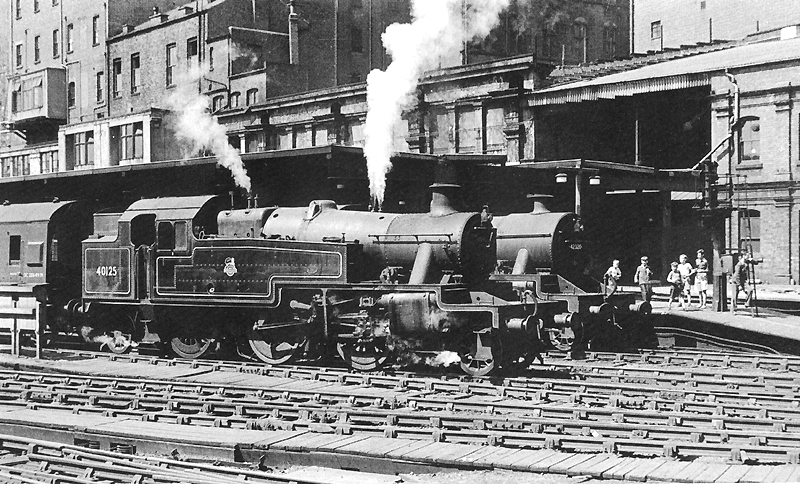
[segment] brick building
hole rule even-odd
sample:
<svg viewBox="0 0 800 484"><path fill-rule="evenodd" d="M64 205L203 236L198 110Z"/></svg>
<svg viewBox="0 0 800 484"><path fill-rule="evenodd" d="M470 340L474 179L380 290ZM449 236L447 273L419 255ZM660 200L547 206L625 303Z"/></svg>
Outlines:
<svg viewBox="0 0 800 484"><path fill-rule="evenodd" d="M723 40L738 40L752 34L777 29L789 25L800 23L800 13L794 0L632 0L631 16L632 20L631 39L632 51L639 53L662 50L666 48L679 48L684 45Z"/></svg>

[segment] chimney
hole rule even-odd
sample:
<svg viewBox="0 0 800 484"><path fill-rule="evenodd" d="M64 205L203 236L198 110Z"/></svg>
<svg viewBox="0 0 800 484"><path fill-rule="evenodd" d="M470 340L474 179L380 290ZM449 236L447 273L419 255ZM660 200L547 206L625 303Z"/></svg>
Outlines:
<svg viewBox="0 0 800 484"><path fill-rule="evenodd" d="M194 11L192 7L187 5L180 8L180 9L186 17L187 16L193 13L193 11Z"/></svg>
<svg viewBox="0 0 800 484"><path fill-rule="evenodd" d="M134 26L130 24L123 24L122 26L122 30L123 34L128 34L134 31Z"/></svg>
<svg viewBox="0 0 800 484"><path fill-rule="evenodd" d="M553 199L553 195L539 194L528 194L527 198L533 200L533 208L531 212L532 214L536 214L549 213L550 211L548 206L549 202Z"/></svg>
<svg viewBox="0 0 800 484"><path fill-rule="evenodd" d="M434 216L443 216L451 214L457 211L452 204L452 199L460 188L461 185L444 183L436 183L430 186L432 190L432 197L429 215Z"/></svg>
<svg viewBox="0 0 800 484"><path fill-rule="evenodd" d="M150 17L151 21L153 19L159 19L160 24L164 22L168 19L168 15L160 13L158 6L154 6L152 10L152 14Z"/></svg>
<svg viewBox="0 0 800 484"><path fill-rule="evenodd" d="M289 65L299 65L299 16L294 9L294 0L289 0Z"/></svg>

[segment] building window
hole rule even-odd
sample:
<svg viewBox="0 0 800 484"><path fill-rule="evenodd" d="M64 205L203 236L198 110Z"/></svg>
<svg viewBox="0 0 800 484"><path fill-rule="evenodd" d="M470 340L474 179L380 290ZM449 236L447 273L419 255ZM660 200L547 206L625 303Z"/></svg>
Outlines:
<svg viewBox="0 0 800 484"><path fill-rule="evenodd" d="M73 24L69 24L67 25L66 36L66 48L68 53L72 53L73 51L74 44L73 43L73 34L74 28Z"/></svg>
<svg viewBox="0 0 800 484"><path fill-rule="evenodd" d="M187 40L187 65L191 68L197 65L198 55L198 42L196 37Z"/></svg>
<svg viewBox="0 0 800 484"><path fill-rule="evenodd" d="M351 52L356 53L363 53L363 41L362 30L356 26L351 26Z"/></svg>
<svg viewBox="0 0 800 484"><path fill-rule="evenodd" d="M2 159L2 177L21 176L25 176L30 174L30 170L29 155L18 155Z"/></svg>
<svg viewBox="0 0 800 484"><path fill-rule="evenodd" d="M258 89L251 89L246 92L246 105L250 106L251 105L255 104L258 100Z"/></svg>
<svg viewBox="0 0 800 484"><path fill-rule="evenodd" d="M212 112L214 112L218 111L224 107L223 105L224 101L224 96L220 95L219 95L212 97Z"/></svg>
<svg viewBox="0 0 800 484"><path fill-rule="evenodd" d="M760 120L756 118L756 119L746 121L742 127L739 144L742 161L756 161L760 160Z"/></svg>
<svg viewBox="0 0 800 484"><path fill-rule="evenodd" d="M111 128L112 139L116 141L116 153L118 160L130 160L143 158L143 122L137 122Z"/></svg>
<svg viewBox="0 0 800 484"><path fill-rule="evenodd" d="M23 44L20 43L15 45L15 66L20 69L23 65Z"/></svg>
<svg viewBox="0 0 800 484"><path fill-rule="evenodd" d="M21 1L23 0L15 0L15 15L16 19L20 19L22 18Z"/></svg>
<svg viewBox="0 0 800 484"><path fill-rule="evenodd" d="M229 107L232 108L237 108L239 107L240 93L238 92L234 92L230 94L229 99Z"/></svg>
<svg viewBox="0 0 800 484"><path fill-rule="evenodd" d="M35 13L40 11L40 0L33 0L33 9Z"/></svg>
<svg viewBox="0 0 800 484"><path fill-rule="evenodd" d="M55 58L59 56L59 31L60 30L56 29L52 31L52 56Z"/></svg>
<svg viewBox="0 0 800 484"><path fill-rule="evenodd" d="M104 99L104 73L99 71L96 75L96 99L97 103L102 103Z"/></svg>
<svg viewBox="0 0 800 484"><path fill-rule="evenodd" d="M73 108L71 107L75 107L76 103L76 89L75 82L73 81L68 84L67 94L68 100L68 107Z"/></svg>
<svg viewBox="0 0 800 484"><path fill-rule="evenodd" d="M37 109L43 107L43 76L38 76L24 80L23 82L16 81L11 88L11 112L18 112L33 109Z"/></svg>
<svg viewBox="0 0 800 484"><path fill-rule="evenodd" d="M141 88L140 61L140 57L139 53L131 54L131 93L134 94L139 93Z"/></svg>
<svg viewBox="0 0 800 484"><path fill-rule="evenodd" d="M113 59L112 68L112 97L116 98L120 97L121 78L122 70L122 64L120 58Z"/></svg>
<svg viewBox="0 0 800 484"><path fill-rule="evenodd" d="M760 226L760 211L749 209L739 210L739 231L740 237L739 249L743 252L752 252L753 255L760 255L760 235L761 231Z"/></svg>
<svg viewBox="0 0 800 484"><path fill-rule="evenodd" d="M213 71L214 69L214 49L213 47L209 47L208 61L208 65L209 71Z"/></svg>
<svg viewBox="0 0 800 484"><path fill-rule="evenodd" d="M92 20L92 40L93 46L97 46L100 42L99 21L99 15L95 15Z"/></svg>
<svg viewBox="0 0 800 484"><path fill-rule="evenodd" d="M40 173L44 174L49 173L54 173L58 171L58 151L52 151L50 152L42 152L40 155Z"/></svg>
<svg viewBox="0 0 800 484"><path fill-rule="evenodd" d="M655 21L651 23L651 40L657 40L662 38L662 28L661 21Z"/></svg>
<svg viewBox="0 0 800 484"><path fill-rule="evenodd" d="M38 35L34 37L34 62L38 64L41 60L40 42L41 40L39 35Z"/></svg>
<svg viewBox="0 0 800 484"><path fill-rule="evenodd" d="M87 132L76 133L74 136L74 143L73 147L74 151L74 162L76 166L92 166L94 163L94 135L93 131L85 131Z"/></svg>
<svg viewBox="0 0 800 484"><path fill-rule="evenodd" d="M609 59L616 56L616 43L617 27L613 26L605 26L603 33L603 48L604 56Z"/></svg>
<svg viewBox="0 0 800 484"><path fill-rule="evenodd" d="M575 22L572 27L572 32L573 38L572 49L574 57L585 62L584 56L585 52L586 26L585 24Z"/></svg>
<svg viewBox="0 0 800 484"><path fill-rule="evenodd" d="M174 69L176 62L176 44L170 44L166 46L166 86L173 86L175 81L174 76Z"/></svg>

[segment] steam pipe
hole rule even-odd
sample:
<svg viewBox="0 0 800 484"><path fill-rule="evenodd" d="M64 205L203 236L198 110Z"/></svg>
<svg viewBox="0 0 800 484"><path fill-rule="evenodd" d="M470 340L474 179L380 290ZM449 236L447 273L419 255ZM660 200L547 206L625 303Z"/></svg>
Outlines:
<svg viewBox="0 0 800 484"><path fill-rule="evenodd" d="M426 242L419 245L418 251L416 255L411 273L409 279L408 284L424 284L428 278L433 260L433 248L431 244Z"/></svg>

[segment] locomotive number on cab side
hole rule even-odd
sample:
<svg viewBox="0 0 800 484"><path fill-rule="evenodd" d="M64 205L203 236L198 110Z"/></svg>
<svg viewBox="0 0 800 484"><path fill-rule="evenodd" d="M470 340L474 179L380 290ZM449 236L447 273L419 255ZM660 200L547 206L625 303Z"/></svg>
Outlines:
<svg viewBox="0 0 800 484"><path fill-rule="evenodd" d="M118 272L117 266L98 266L95 273L100 276L105 276L112 277L117 276Z"/></svg>

